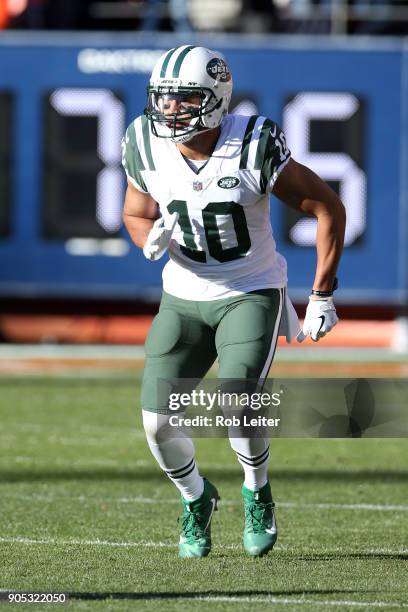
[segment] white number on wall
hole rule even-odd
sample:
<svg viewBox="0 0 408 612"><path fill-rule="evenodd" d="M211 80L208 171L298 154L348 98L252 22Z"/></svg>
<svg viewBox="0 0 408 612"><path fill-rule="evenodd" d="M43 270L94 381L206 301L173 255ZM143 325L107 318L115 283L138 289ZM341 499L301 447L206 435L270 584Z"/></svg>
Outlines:
<svg viewBox="0 0 408 612"><path fill-rule="evenodd" d="M360 104L355 95L348 93L330 93L304 92L299 94L285 106L283 118L283 125L294 159L314 170L322 179L329 181L340 181L340 196L346 208L347 214L347 223L345 235L345 245L349 247L364 232L366 224L367 179L363 170L359 168L353 159L345 153L319 153L310 151L310 124L312 120L333 120L343 121L349 119L359 108ZM316 219L305 218L300 220L291 228L290 235L293 242L300 246L314 246L316 238Z"/></svg>
<svg viewBox="0 0 408 612"><path fill-rule="evenodd" d="M96 218L101 227L108 233L115 233L121 226L123 180L121 168L121 140L125 126L125 111L123 103L109 89L80 89L62 88L55 91L51 96L51 104L59 114L67 116L96 116L98 121L97 136L97 153L105 167L97 174Z"/></svg>

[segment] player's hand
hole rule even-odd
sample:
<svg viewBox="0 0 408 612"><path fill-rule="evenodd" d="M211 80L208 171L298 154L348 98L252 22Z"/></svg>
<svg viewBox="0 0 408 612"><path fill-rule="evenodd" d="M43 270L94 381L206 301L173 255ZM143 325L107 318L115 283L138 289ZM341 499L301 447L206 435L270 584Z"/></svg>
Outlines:
<svg viewBox="0 0 408 612"><path fill-rule="evenodd" d="M302 342L306 337L310 336L312 340L316 342L330 331L331 331L338 321L338 319L332 297L316 299L309 297L309 303L307 307L302 331L299 334L297 338L298 342Z"/></svg>
<svg viewBox="0 0 408 612"><path fill-rule="evenodd" d="M155 221L147 237L147 239L143 248L143 252L146 258L152 261L155 261L161 258L168 248L170 244L172 234L179 217L179 213L175 212L170 217L170 221L168 226L165 226L165 222L163 217L161 217Z"/></svg>

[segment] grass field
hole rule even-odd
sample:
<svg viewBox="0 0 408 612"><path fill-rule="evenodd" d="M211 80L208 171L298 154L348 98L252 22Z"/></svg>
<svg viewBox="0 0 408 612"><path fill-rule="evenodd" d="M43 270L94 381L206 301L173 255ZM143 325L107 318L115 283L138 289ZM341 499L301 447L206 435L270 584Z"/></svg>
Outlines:
<svg viewBox="0 0 408 612"><path fill-rule="evenodd" d="M179 501L176 492L156 466L145 443L138 412L139 378L135 376L87 377L0 377L0 589L5 590L70 593L68 608L78 610L212 610L245 610L263 608L278 610L395 610L408 607L408 490L407 445L405 440L277 440L272 443L271 476L280 531L277 546L267 558L255 559L245 557L241 545L243 515L240 496L241 470L230 450L227 440L197 440L197 458L202 472L218 485L222 499L213 523L213 552L203 560L180 560L177 556ZM30 605L9 606L4 609L33 609Z"/></svg>

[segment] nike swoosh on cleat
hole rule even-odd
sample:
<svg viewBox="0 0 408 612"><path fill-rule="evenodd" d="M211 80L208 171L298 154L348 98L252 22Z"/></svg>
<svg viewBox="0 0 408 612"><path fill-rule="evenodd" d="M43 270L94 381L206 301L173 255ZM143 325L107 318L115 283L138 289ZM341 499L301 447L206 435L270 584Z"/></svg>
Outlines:
<svg viewBox="0 0 408 612"><path fill-rule="evenodd" d="M277 533L277 529L276 525L275 516L273 512L272 519L272 526L269 528L265 529L266 532L274 535Z"/></svg>
<svg viewBox="0 0 408 612"><path fill-rule="evenodd" d="M215 498L210 498L210 501L212 505L212 509L206 526L204 531L207 531L211 521L213 513L214 513L217 501L217 499Z"/></svg>

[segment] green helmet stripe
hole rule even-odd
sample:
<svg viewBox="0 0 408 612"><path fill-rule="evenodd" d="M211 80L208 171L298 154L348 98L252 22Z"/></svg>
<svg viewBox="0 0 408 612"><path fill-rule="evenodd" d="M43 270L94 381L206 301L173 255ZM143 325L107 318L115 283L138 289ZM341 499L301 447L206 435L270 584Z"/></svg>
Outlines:
<svg viewBox="0 0 408 612"><path fill-rule="evenodd" d="M268 119L266 119L263 124L260 130L259 138L256 153L254 168L256 170L260 170L265 156L266 147L268 140L268 136L270 131L273 127L272 122Z"/></svg>
<svg viewBox="0 0 408 612"><path fill-rule="evenodd" d="M141 120L142 124L143 142L144 142L145 152L149 170L155 170L155 166L152 155L150 137L150 128L149 121L146 116L142 116Z"/></svg>
<svg viewBox="0 0 408 612"><path fill-rule="evenodd" d="M250 144L253 134L253 130L258 117L255 115L251 116L248 122L244 136L241 149L241 154L239 168L244 170L247 166L249 152L249 148Z"/></svg>
<svg viewBox="0 0 408 612"><path fill-rule="evenodd" d="M160 74L160 78L164 78L166 73L167 68L171 57L176 49L177 48L172 48L167 54L164 59L161 70Z"/></svg>
<svg viewBox="0 0 408 612"><path fill-rule="evenodd" d="M172 78L178 78L179 76L181 66L183 61L186 56L195 46L188 46L180 53L174 65Z"/></svg>

